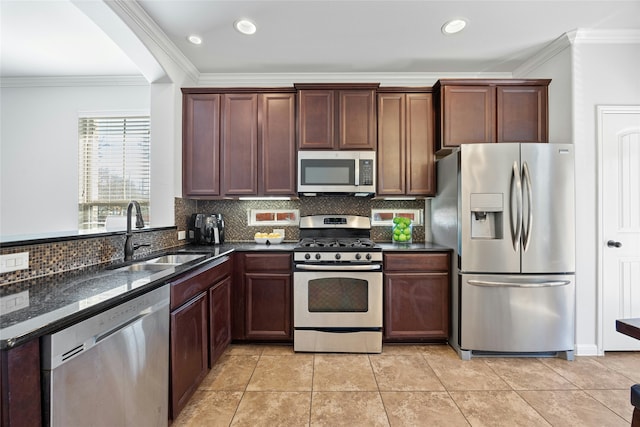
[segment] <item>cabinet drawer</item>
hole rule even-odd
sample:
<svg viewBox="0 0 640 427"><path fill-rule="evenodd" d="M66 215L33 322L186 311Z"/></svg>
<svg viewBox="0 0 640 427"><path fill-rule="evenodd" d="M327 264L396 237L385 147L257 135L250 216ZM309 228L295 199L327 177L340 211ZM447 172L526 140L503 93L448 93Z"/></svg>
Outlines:
<svg viewBox="0 0 640 427"><path fill-rule="evenodd" d="M245 272L251 272L258 271L262 272L275 271L284 271L289 272L292 267L292 255L289 253L276 254L270 253L244 253Z"/></svg>
<svg viewBox="0 0 640 427"><path fill-rule="evenodd" d="M206 265L196 269L178 278L170 283L170 298L171 302L170 306L171 310L175 309L196 295L206 290L226 276L229 276L231 272L231 263L228 257L225 256L212 265Z"/></svg>
<svg viewBox="0 0 640 427"><path fill-rule="evenodd" d="M404 253L400 254L384 254L384 271L401 271L405 272L414 271L448 271L450 266L448 253Z"/></svg>

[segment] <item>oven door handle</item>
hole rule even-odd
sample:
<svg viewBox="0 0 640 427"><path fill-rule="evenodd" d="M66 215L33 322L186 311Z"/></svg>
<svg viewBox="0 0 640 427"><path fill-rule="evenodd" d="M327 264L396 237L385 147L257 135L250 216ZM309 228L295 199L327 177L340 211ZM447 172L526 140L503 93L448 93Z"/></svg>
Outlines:
<svg viewBox="0 0 640 427"><path fill-rule="evenodd" d="M383 267L379 264L367 264L363 265L359 264L353 265L320 265L300 264L296 264L294 268L301 270L324 271L379 271Z"/></svg>

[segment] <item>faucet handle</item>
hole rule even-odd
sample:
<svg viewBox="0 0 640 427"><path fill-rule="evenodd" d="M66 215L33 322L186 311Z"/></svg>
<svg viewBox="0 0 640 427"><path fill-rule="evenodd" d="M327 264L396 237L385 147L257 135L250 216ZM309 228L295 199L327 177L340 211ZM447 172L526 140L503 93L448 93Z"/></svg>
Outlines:
<svg viewBox="0 0 640 427"><path fill-rule="evenodd" d="M136 250L140 248L141 247L149 247L152 245L148 244L134 244L133 247L134 250Z"/></svg>

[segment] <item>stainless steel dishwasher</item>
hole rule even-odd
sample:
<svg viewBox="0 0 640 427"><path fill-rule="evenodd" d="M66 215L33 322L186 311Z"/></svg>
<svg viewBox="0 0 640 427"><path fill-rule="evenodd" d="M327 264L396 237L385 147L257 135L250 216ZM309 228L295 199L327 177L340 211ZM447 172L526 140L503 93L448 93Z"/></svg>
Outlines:
<svg viewBox="0 0 640 427"><path fill-rule="evenodd" d="M44 425L69 427L80 426L168 426L169 312L169 286L165 285L65 329L44 337L42 343L43 365Z"/></svg>

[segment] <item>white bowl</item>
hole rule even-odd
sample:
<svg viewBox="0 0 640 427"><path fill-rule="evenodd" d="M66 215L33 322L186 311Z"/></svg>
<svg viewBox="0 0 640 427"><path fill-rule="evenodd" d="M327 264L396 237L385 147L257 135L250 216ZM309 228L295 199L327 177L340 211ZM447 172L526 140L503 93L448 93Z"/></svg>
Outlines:
<svg viewBox="0 0 640 427"><path fill-rule="evenodd" d="M280 236L282 237L274 238L261 238L255 237L254 239L256 243L261 244L265 244L268 242L271 244L280 244L284 239L284 237Z"/></svg>

